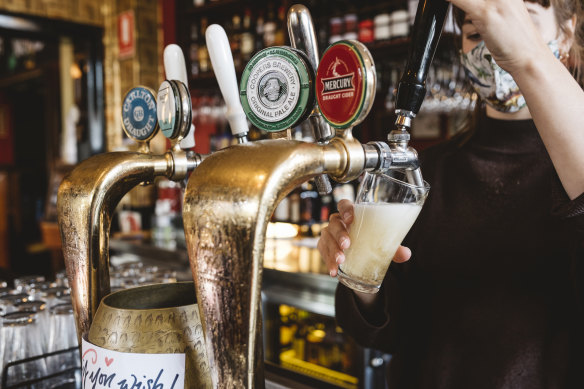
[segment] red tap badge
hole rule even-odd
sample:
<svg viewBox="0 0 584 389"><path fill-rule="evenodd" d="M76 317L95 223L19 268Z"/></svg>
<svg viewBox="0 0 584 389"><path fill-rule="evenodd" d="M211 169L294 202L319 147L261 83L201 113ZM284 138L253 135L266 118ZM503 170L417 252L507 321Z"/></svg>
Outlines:
<svg viewBox="0 0 584 389"><path fill-rule="evenodd" d="M372 92L375 88L375 74L370 54L363 45L355 41L340 41L330 46L324 53L319 65L316 77L316 95L318 104L324 117L335 128L346 128L354 126L366 116L371 106L373 96Z"/></svg>

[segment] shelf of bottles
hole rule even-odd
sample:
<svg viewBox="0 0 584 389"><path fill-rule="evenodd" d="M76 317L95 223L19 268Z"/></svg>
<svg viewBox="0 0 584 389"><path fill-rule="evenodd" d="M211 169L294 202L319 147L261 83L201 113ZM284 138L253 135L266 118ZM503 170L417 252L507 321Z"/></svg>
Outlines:
<svg viewBox="0 0 584 389"><path fill-rule="evenodd" d="M215 79L205 41L205 31L210 24L219 23L226 29L234 59L238 80L247 62L256 52L268 46L289 45L286 18L288 8L297 1L283 0L183 0L177 3L177 35L187 56L187 65L192 87L193 117L196 129L197 152L206 153L221 149L235 143L225 118L225 106ZM385 139L395 118L394 107L397 86L405 65L409 42L409 34L417 6L418 0L361 0L358 4L351 1L315 0L299 0L311 10L321 55L331 43L343 39L356 39L367 45L375 60L377 76L376 97L370 114L363 123L354 129L354 136L362 142ZM447 27L429 73L427 83L427 97L413 126L411 145L419 151L454 135L462 126L476 102L476 96L465 82L463 72L456 59L458 55L454 23L446 21ZM274 214L273 221L287 221L299 226L300 236L318 236L330 213L336 211L336 203L343 198L351 198L354 194L346 195L352 185L338 185L331 196L318 196L309 182L294 191L279 205ZM301 125L291 130L295 139L312 141L310 130ZM252 141L268 137L266 133L250 126L249 137Z"/></svg>
<svg viewBox="0 0 584 389"><path fill-rule="evenodd" d="M286 0L261 2L257 1L236 1L228 0L208 1L194 0L186 1L182 10L187 10L178 18L184 22L183 31L189 38L184 44L188 45L191 78L197 80L214 79L204 37L204 32L210 23L219 23L225 28L229 38L236 68L240 72L254 53L265 47L289 44L288 34L286 30L286 12L292 2ZM299 1L309 6L315 23L320 52L333 42L343 39L354 39L366 44L373 51L388 50L402 57L406 50L412 11L406 0L398 0L378 2L364 1L364 6L357 7L354 3L338 1L319 1Z"/></svg>
<svg viewBox="0 0 584 389"><path fill-rule="evenodd" d="M254 53L268 46L289 45L286 23L286 12L293 1L285 0L258 1L254 0L182 0L177 7L177 30L181 45L187 54L187 63L191 80L195 123L199 122L201 145L197 151L206 152L231 144L226 122L220 119L225 108L217 86L206 46L205 29L212 23L221 24L226 30L230 43L238 76ZM394 116L394 103L397 85L406 61L409 41L409 34L418 2L414 0L388 0L384 1L362 0L357 6L356 2L324 0L299 0L311 10L321 54L331 43L343 39L356 39L367 45L375 60L377 76L376 96L372 112L362 125L355 129L355 136L362 142L383 139ZM456 29L452 20L447 20L441 43L428 76L428 93L426 102L422 106L421 119L416 121L412 130L413 146L422 149L451 136L459 129L462 122L460 118L474 108L476 97L464 80L464 74L457 61ZM252 141L266 136L253 128L251 135Z"/></svg>
<svg viewBox="0 0 584 389"><path fill-rule="evenodd" d="M266 359L287 369L325 381L340 388L357 389L362 375L362 349L352 340L343 333L341 328L336 325L334 318L317 314L283 304L275 304L270 306L266 317L268 332L266 340Z"/></svg>

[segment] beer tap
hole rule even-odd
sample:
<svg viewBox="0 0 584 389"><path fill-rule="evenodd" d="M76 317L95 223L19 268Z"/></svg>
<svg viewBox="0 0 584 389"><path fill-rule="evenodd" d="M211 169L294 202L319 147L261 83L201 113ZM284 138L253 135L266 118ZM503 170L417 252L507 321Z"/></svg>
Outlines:
<svg viewBox="0 0 584 389"><path fill-rule="evenodd" d="M213 69L227 108L227 118L229 122L232 133L236 138L238 143L246 143L249 130L245 113L239 99L239 90L237 82L233 58L228 39L224 29L220 25L214 24L208 27L205 33L206 37L207 46Z"/></svg>
<svg viewBox="0 0 584 389"><path fill-rule="evenodd" d="M195 282L214 388L264 388L260 296L267 225L276 206L293 188L305 181L325 173L335 181L344 182L356 179L365 171L384 172L391 168L410 171L410 179L416 181L421 175L415 150L408 148L406 137L392 137L389 143L375 141L364 146L352 137L351 128L366 116L372 105L375 88L375 74L373 60L365 46L356 41L342 41L329 46L321 59L315 79L311 80L302 55L290 48L274 47L265 49L256 54L247 65L240 84L242 105L250 121L266 131L281 131L313 111L310 93L315 91L322 117L336 130L336 135L326 144L310 143L283 139L258 141L235 145L217 152L207 158L191 175L185 193L183 218L191 268ZM412 47L428 47L421 52L414 50L411 63L421 62L427 68L437 45L436 33L442 29L441 8L428 5L429 0L421 0L414 30L429 32L413 34ZM406 110L424 96L416 85L415 92L402 97L400 107ZM426 73L422 71L420 80L423 86ZM400 130L409 122L402 119Z"/></svg>
<svg viewBox="0 0 584 389"><path fill-rule="evenodd" d="M185 105L184 110L187 114L192 115L192 110L187 106L190 106L190 94L188 91L188 81L184 56L180 47L175 44L170 44L165 47L163 55L164 66L167 80L171 81L174 80L178 81L184 85L187 93L184 93L185 98L188 95L189 103L183 102ZM195 137L194 139L195 128L190 118L185 125L188 125L188 121L191 125L186 127L186 134L183 134L181 139L177 145L182 149L189 149L195 147ZM179 90L184 90L181 85ZM167 86L164 82L163 85Z"/></svg>
<svg viewBox="0 0 584 389"><path fill-rule="evenodd" d="M296 48L305 53L314 70L318 69L319 62L318 45L311 15L307 7L300 4L296 4L291 7L288 12L288 30L292 47ZM315 102L307 121L318 144L326 144L336 135L330 126L322 116L318 106ZM329 194L332 190L329 178L325 175L318 175L314 180L319 194L324 195Z"/></svg>
<svg viewBox="0 0 584 389"><path fill-rule="evenodd" d="M363 146L346 130L325 144L311 143L280 138L235 145L210 155L191 175L185 193L183 220L192 273L194 277L214 386L220 388L260 388L264 386L260 304L262 266L267 224L278 202L294 188L307 180L327 172L336 181L349 181L358 177L368 165L371 171L383 165L379 160L382 154L365 153ZM305 119L314 111L316 77L306 55L301 51L285 47L270 47L257 53L245 67L240 85L240 94L243 108L249 120L259 128L271 132L282 132ZM371 57L366 48L360 45L365 61L356 50L346 50L351 67L337 70L360 76L350 80L357 89L346 95L351 109L342 109L341 122L353 124L363 119L371 107L375 89L375 74ZM320 64L328 70L334 58ZM328 118L322 114L329 123L338 117Z"/></svg>
<svg viewBox="0 0 584 389"><path fill-rule="evenodd" d="M109 261L109 235L113 211L123 196L134 187L142 183L152 183L156 177L166 177L172 180L182 180L201 163L205 156L181 149L180 142L187 137L191 127L191 103L188 89L184 83L175 79L183 78L186 82L186 71L183 77L180 73L184 66L184 57L176 46L165 51L165 63L169 79L163 83L158 94L164 101L164 110L158 104L158 116L156 99L152 91L145 87L135 87L126 94L122 107L122 123L127 136L141 144L138 152L113 152L96 155L82 162L64 179L59 188L57 205L63 250L68 278L71 286L71 293L79 340L86 336L101 299L110 292ZM150 154L148 143L159 129L159 122L167 138L171 139L172 149L161 155Z"/></svg>
<svg viewBox="0 0 584 389"><path fill-rule="evenodd" d="M397 116L395 124L397 128L389 133L388 141L391 152L391 166L405 169L408 179L417 185L422 185L423 181L419 168L419 164L415 150L408 146L410 136L408 131L411 127L412 122L419 110L426 95L426 80L428 71L436 50L448 9L449 3L444 0L421 0L418 5L406 67L398 86L395 112Z"/></svg>

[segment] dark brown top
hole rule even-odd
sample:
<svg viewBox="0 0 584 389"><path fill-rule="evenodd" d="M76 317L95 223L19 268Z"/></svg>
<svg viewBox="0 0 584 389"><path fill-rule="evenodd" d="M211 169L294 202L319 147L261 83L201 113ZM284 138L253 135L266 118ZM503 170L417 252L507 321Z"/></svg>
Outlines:
<svg viewBox="0 0 584 389"><path fill-rule="evenodd" d="M422 154L422 172L431 186L430 194L418 219L404 243L414 252L411 260L403 264L392 263L380 292L383 298L375 317L364 317L358 308L351 291L342 285L337 288L336 311L339 324L362 345L393 353L388 374L391 388L497 389L502 388L584 388L584 354L582 305L584 273L584 194L571 202L563 190L547 153L532 121L502 121L483 117L471 139L461 143L461 136Z"/></svg>

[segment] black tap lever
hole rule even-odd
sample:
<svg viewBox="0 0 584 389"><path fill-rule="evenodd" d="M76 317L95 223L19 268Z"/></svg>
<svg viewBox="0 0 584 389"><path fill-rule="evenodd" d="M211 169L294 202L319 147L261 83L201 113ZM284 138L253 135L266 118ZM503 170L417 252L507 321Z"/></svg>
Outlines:
<svg viewBox="0 0 584 389"><path fill-rule="evenodd" d="M418 6L414 26L412 32L411 41L406 68L399 83L396 102L396 110L406 111L411 113L415 116L418 112L426 94L426 89L425 84L428 71L436 50L449 5L448 1L442 0L420 0Z"/></svg>

